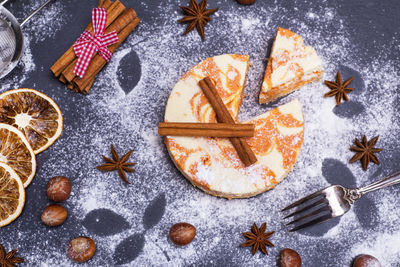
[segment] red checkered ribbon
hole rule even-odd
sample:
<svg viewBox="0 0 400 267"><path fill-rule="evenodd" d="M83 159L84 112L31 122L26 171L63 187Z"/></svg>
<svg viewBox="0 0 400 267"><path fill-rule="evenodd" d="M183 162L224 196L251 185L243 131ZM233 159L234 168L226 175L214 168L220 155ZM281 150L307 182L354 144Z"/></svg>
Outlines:
<svg viewBox="0 0 400 267"><path fill-rule="evenodd" d="M78 39L73 46L75 53L78 58L78 60L73 71L73 72L82 79L85 74L87 69L93 57L96 52L101 56L108 62L111 58L113 54L107 47L119 41L118 36L116 31L105 34L105 30L107 18L107 13L105 8L94 8L92 12L92 20L94 35L89 31L84 31Z"/></svg>

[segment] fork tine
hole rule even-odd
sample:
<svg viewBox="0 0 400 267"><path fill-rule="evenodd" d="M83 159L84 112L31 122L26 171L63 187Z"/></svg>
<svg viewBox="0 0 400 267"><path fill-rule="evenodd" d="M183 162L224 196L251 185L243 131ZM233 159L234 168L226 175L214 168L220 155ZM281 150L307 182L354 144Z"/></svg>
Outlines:
<svg viewBox="0 0 400 267"><path fill-rule="evenodd" d="M281 210L281 212L288 210L297 206L301 204L318 196L322 194L322 191L318 191L305 197L295 202Z"/></svg>
<svg viewBox="0 0 400 267"><path fill-rule="evenodd" d="M328 202L326 198L324 196L323 198L317 201L311 203L304 207L293 212L285 217L283 218L286 219L288 218L304 212L315 207L317 207L322 204L327 204Z"/></svg>
<svg viewBox="0 0 400 267"><path fill-rule="evenodd" d="M313 225L316 224L323 222L332 218L333 218L331 214L326 214L328 215L321 216L313 220L298 226L288 231L291 232L297 231L299 230Z"/></svg>
<svg viewBox="0 0 400 267"><path fill-rule="evenodd" d="M311 203L305 207L294 212L283 218L286 219L293 216L304 212L308 210L318 206L325 203L327 203L329 202L325 199L327 198L322 198L321 200Z"/></svg>
<svg viewBox="0 0 400 267"><path fill-rule="evenodd" d="M327 205L326 205L322 207L301 217L294 220L286 224L286 225L290 225L304 220L320 213L324 211L331 211L331 208Z"/></svg>

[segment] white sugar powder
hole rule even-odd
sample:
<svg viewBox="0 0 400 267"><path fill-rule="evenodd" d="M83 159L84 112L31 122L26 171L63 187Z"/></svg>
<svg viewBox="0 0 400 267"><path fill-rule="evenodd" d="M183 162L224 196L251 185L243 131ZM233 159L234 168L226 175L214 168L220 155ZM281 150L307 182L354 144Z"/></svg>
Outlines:
<svg viewBox="0 0 400 267"><path fill-rule="evenodd" d="M24 26L24 31L29 31L29 34L34 33L33 36L36 42L44 42L47 38L52 38L58 33L61 28L61 26L65 24L67 16L72 16L72 14L65 11L65 1L53 1L46 6L42 11L38 13L27 22ZM43 1L35 1L33 5L30 3L24 4L23 7L24 13L27 15L41 5Z"/></svg>

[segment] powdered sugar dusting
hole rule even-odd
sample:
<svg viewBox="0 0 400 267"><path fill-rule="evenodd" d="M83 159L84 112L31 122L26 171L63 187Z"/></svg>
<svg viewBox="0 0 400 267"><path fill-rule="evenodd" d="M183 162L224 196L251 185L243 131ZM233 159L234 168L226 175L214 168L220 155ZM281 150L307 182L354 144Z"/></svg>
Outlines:
<svg viewBox="0 0 400 267"><path fill-rule="evenodd" d="M66 12L65 11L65 5L64 1L55 1L47 5L43 11L38 13L28 21L24 27L29 28L29 32L34 33L33 38L34 36L36 42L42 42L49 38L53 38L58 33L62 26L66 23L66 19L72 15ZM27 4L23 6L24 13L28 14L32 11L39 7L42 3L42 1L35 1L33 5L31 4Z"/></svg>
<svg viewBox="0 0 400 267"><path fill-rule="evenodd" d="M333 158L344 163L356 178L357 185L363 185L386 174L392 165L386 165L397 159L394 149L400 145L397 139L399 124L397 91L400 87L400 71L397 62L390 53L399 54L399 33L391 42L380 47L380 55L354 42L351 22L328 0L300 8L296 0L290 9L280 0L266 4L261 1L252 6L227 5L228 0L209 2L209 7L221 7L206 28L206 41L202 43L195 31L184 37L178 36L186 27L175 22L182 16L175 1L166 0L154 5L146 2L133 3L158 19L156 24L146 17L128 40L115 54L113 59L97 78L90 94L86 97L59 94L55 99L63 111L74 112L74 108L63 104L63 97L73 97L80 113L65 124L62 138L40 157L41 163L32 188L28 188L31 199L44 197L42 193L48 177L67 172L73 181L73 194L66 203L70 214L65 227L83 235L91 235L97 243L97 253L87 266L114 265L112 255L121 242L131 235L144 235L144 247L132 265L162 265L181 266L193 264L224 265L243 264L273 266L281 248L290 247L300 252L305 266L349 266L352 259L362 253L372 254L380 260L383 266L399 266L400 247L396 243L400 236L398 204L399 190L394 188L372 193L369 198L378 209L373 216L378 222L372 229L363 228L354 209L340 219L340 223L320 237L297 233L289 234L283 224L280 209L300 197L330 184L324 177L321 169L325 158ZM297 164L291 174L274 189L255 198L229 201L207 195L187 182L174 166L157 131L158 122L163 120L166 101L174 85L183 73L205 58L226 53L249 54L252 62L245 92L248 96L244 101L239 118L243 121L297 98L303 105L306 129L303 147ZM363 110L359 116L340 116L336 114L334 99L321 97L329 90L320 82L311 84L269 106L258 105L258 96L265 68L268 47L278 26L289 28L303 37L307 45L313 46L324 62L325 79L332 80L341 64L358 72L365 85L348 95L353 102L361 103ZM62 228L48 229L39 224L34 233L28 228L17 228L20 251L29 263L39 263L43 266L66 266L71 264L65 253L66 245L71 237L64 233ZM61 14L65 3L60 2L39 16L40 23L33 26L35 31L43 30L43 34L35 37L33 30L27 30L27 49L22 61L26 72L22 77L10 77L4 80L1 90L17 87L33 72L38 70L30 49L32 42L39 43L55 36L48 30L58 31L66 18ZM112 236L98 236L89 232L81 223L89 212L100 208L110 209L121 216L130 224L130 228ZM385 150L379 154L383 167L372 165L365 174L358 164L348 165L351 154L348 149L353 139L364 133L371 137L380 135L378 146ZM110 155L109 146L112 142L121 156L132 148L137 173L127 175L132 184L127 186L113 173L100 172L94 168L102 163L101 155ZM269 250L270 257L259 254L253 257L248 250L237 246L245 240L239 233L248 231L253 222L260 223L267 221L267 229L277 231L271 240L277 246ZM186 221L196 226L198 235L188 247L178 248L168 241L167 232L172 223ZM131 74L129 66L117 73L123 58L133 52L137 52L141 65L141 77L135 88L127 94L118 76ZM159 224L146 230L142 220L147 207L160 193L165 193L167 205ZM19 220L37 221L37 212L32 209L32 200ZM28 239L33 241L40 236L46 236L45 241L38 244L29 244ZM13 240L6 238L4 245L11 248ZM216 255L223 255L225 262L221 263ZM381 175L373 175L383 168Z"/></svg>

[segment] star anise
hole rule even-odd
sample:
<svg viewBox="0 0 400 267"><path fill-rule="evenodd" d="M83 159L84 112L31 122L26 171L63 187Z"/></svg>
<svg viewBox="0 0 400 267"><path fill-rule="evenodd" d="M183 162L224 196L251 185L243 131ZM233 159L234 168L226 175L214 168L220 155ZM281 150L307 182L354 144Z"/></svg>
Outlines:
<svg viewBox="0 0 400 267"><path fill-rule="evenodd" d="M218 8L212 9L206 9L207 5L207 0L202 0L199 5L196 0L190 0L190 7L179 6L187 16L177 21L183 23L191 23L187 27L183 35L185 35L191 31L196 27L197 30L203 41L205 40L204 32L204 28L209 21L211 20L210 15L218 11Z"/></svg>
<svg viewBox="0 0 400 267"><path fill-rule="evenodd" d="M260 249L262 253L269 255L268 254L266 247L267 246L273 247L275 245L269 241L268 238L272 236L275 232L269 232L265 233L266 229L266 225L265 221L259 229L256 224L255 222L251 228L251 232L248 232L242 233L248 240L240 245L242 247L246 247L253 246L252 251L252 253L254 256L258 249Z"/></svg>
<svg viewBox="0 0 400 267"><path fill-rule="evenodd" d="M15 257L16 252L19 250L15 249L7 253L6 252L3 246L0 243L0 267L14 267L18 266L15 264L24 262L24 259L19 257Z"/></svg>
<svg viewBox="0 0 400 267"><path fill-rule="evenodd" d="M349 101L347 94L354 90L354 88L348 88L347 86L351 85L349 84L354 80L354 76L350 78L344 82L343 83L342 78L340 72L341 71L338 71L336 77L336 82L331 81L327 81L327 80L323 83L327 86L332 90L330 91L323 96L326 97L330 97L335 96L337 105L339 106L341 104L341 100Z"/></svg>
<svg viewBox="0 0 400 267"><path fill-rule="evenodd" d="M131 150L123 156L120 158L113 145L111 145L111 147L112 159L109 158L103 155L103 159L108 163L95 167L99 170L104 171L112 171L117 170L121 178L125 183L130 184L129 180L127 179L126 174L125 172L129 172L131 173L135 172L135 169L129 167L129 166L133 166L137 163L127 162L127 161L131 155L133 151L134 150Z"/></svg>
<svg viewBox="0 0 400 267"><path fill-rule="evenodd" d="M368 166L371 160L374 163L379 165L380 163L377 157L374 153L377 153L382 151L382 149L373 147L376 145L376 144L378 140L379 136L377 136L368 141L367 140L366 136L364 135L361 141L356 138L354 142L355 145L350 147L350 150L357 153L350 159L350 163L353 163L359 160L361 161L362 168L365 170L363 171L367 170Z"/></svg>

